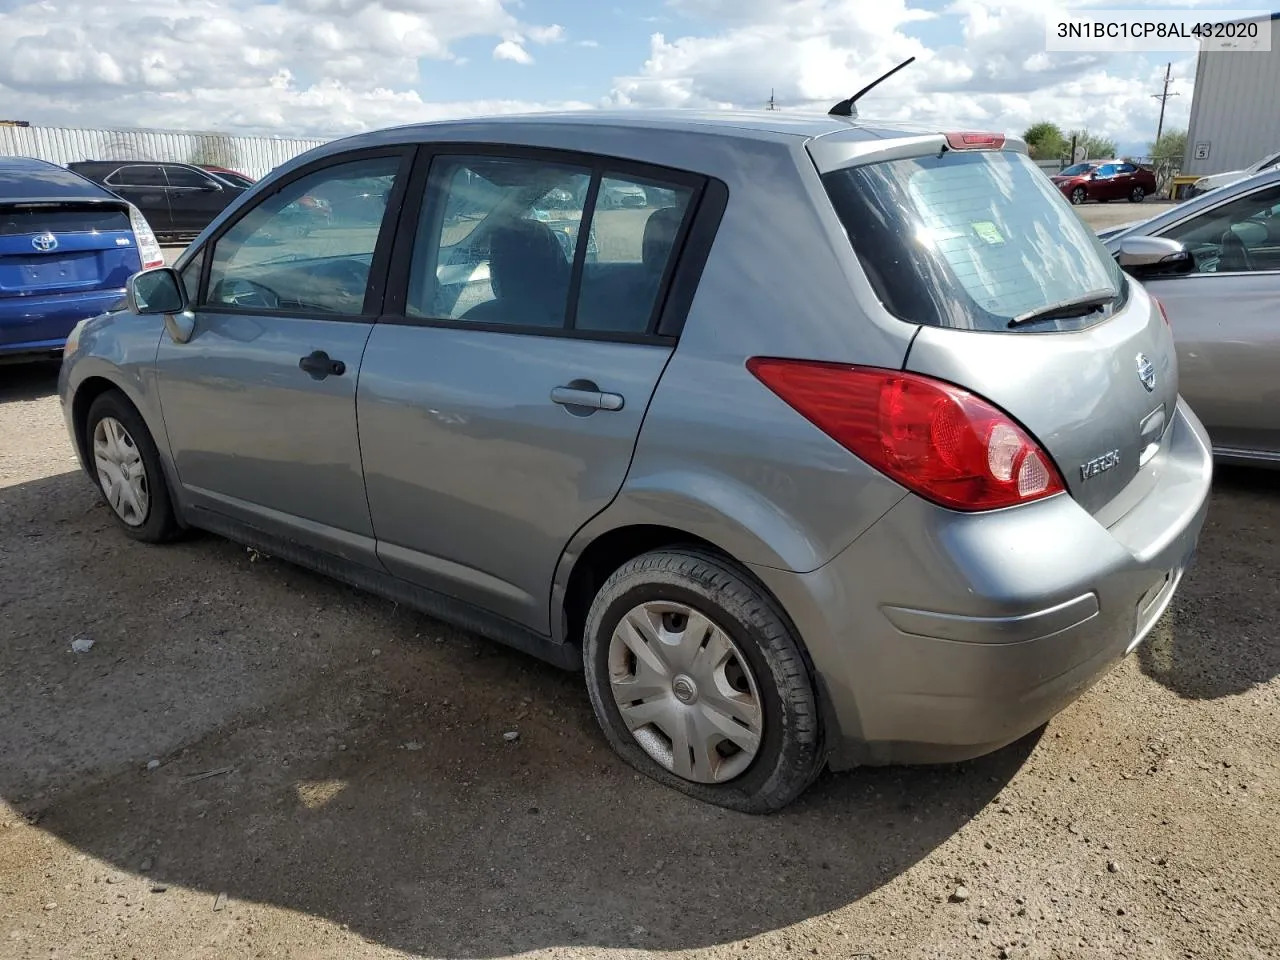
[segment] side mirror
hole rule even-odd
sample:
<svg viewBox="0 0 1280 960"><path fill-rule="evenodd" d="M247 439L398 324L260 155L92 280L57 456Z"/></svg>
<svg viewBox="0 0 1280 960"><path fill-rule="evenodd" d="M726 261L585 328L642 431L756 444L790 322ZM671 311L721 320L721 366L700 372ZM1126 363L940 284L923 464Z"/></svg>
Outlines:
<svg viewBox="0 0 1280 960"><path fill-rule="evenodd" d="M1192 272L1195 268L1194 257L1181 242L1165 238L1142 236L1135 236L1122 239L1116 259L1121 268L1139 280L1151 278L1175 276Z"/></svg>
<svg viewBox="0 0 1280 960"><path fill-rule="evenodd" d="M127 286L127 304L130 311L140 315L174 314L187 309L187 299L184 287L176 271L169 267L159 267L137 273L130 277Z"/></svg>

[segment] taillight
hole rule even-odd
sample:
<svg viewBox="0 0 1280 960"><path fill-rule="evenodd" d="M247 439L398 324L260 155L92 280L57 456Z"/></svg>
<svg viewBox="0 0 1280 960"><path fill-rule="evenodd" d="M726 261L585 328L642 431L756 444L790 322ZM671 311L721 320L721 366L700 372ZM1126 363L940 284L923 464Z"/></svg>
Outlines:
<svg viewBox="0 0 1280 960"><path fill-rule="evenodd" d="M1159 299L1153 297L1150 299L1155 303L1166 326L1171 327L1171 326L1167 312L1162 303Z"/></svg>
<svg viewBox="0 0 1280 960"><path fill-rule="evenodd" d="M143 269L150 269L156 267L164 266L165 262L162 250L150 226L139 209L130 204L129 211L131 227L135 237L135 241L141 260Z"/></svg>
<svg viewBox="0 0 1280 960"><path fill-rule="evenodd" d="M1066 486L1051 459L1021 427L989 403L957 386L911 373L822 362L755 357L746 363L749 370L791 407L859 458L919 495L942 506L961 511L987 510L1017 505L1063 492Z"/></svg>
<svg viewBox="0 0 1280 960"><path fill-rule="evenodd" d="M1007 138L1002 134L981 132L954 132L945 134L948 147L953 150L978 149L1002 149Z"/></svg>

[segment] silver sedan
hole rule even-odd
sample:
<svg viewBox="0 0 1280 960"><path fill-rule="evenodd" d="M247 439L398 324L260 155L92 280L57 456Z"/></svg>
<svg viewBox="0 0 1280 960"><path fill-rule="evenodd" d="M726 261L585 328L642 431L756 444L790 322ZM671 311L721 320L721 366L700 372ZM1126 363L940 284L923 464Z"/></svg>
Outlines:
<svg viewBox="0 0 1280 960"><path fill-rule="evenodd" d="M1098 232L1109 252L1161 302L1173 331L1178 354L1180 391L1207 428L1218 461L1280 468L1280 170L1271 170L1205 194L1150 219Z"/></svg>

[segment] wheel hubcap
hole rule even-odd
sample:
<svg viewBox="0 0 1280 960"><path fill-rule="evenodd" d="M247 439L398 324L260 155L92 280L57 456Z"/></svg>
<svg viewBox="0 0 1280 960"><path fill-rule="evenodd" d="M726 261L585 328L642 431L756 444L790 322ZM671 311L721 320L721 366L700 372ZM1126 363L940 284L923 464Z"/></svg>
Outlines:
<svg viewBox="0 0 1280 960"><path fill-rule="evenodd" d="M96 425L93 436L93 454L98 478L109 504L122 521L131 526L139 526L146 521L149 504L149 489L145 466L139 450L130 434L120 422L112 417L104 417Z"/></svg>
<svg viewBox="0 0 1280 960"><path fill-rule="evenodd" d="M617 625L609 645L609 675L611 691L623 720L642 749L661 766L686 779L704 783L726 782L745 772L759 751L763 730L763 708L757 685L746 659L728 634L710 619L685 604L655 601L642 604L629 611Z"/></svg>

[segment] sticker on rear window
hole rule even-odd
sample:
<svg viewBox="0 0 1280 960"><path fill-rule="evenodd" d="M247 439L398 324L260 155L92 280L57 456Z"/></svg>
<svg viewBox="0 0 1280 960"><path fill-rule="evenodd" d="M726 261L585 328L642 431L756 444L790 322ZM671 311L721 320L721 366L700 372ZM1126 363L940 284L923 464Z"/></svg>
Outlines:
<svg viewBox="0 0 1280 960"><path fill-rule="evenodd" d="M1004 239L994 223L987 221L971 222L972 228L978 237L988 244L995 245L999 245L1004 243Z"/></svg>

